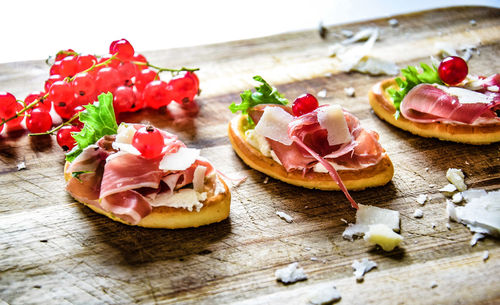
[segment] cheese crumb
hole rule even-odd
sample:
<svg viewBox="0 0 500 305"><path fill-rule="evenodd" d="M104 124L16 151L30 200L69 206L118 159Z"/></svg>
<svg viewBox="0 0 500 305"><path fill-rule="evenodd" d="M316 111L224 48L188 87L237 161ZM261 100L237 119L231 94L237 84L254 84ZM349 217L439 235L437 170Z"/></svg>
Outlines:
<svg viewBox="0 0 500 305"><path fill-rule="evenodd" d="M424 205L428 198L429 197L425 194L421 194L417 197L416 201L421 205Z"/></svg>
<svg viewBox="0 0 500 305"><path fill-rule="evenodd" d="M309 304L314 305L322 305L331 304L340 300L341 299L341 295L340 294L337 290L335 286L325 289L321 289L317 290L314 294L309 297Z"/></svg>
<svg viewBox="0 0 500 305"><path fill-rule="evenodd" d="M351 266L354 270L354 272L353 272L355 276L357 281L363 281L364 279L364 274L368 272L374 268L378 266L377 265L374 261L372 261L366 258L363 258L361 262L355 259Z"/></svg>
<svg viewBox="0 0 500 305"><path fill-rule="evenodd" d="M452 198L452 202L455 203L460 203L463 199L463 197L461 193L457 193L453 195Z"/></svg>
<svg viewBox="0 0 500 305"><path fill-rule="evenodd" d="M416 209L414 212L413 217L416 218L422 218L423 216L423 211L420 209Z"/></svg>
<svg viewBox="0 0 500 305"><path fill-rule="evenodd" d="M469 24L472 26L476 26L477 24L476 20L472 19L469 21Z"/></svg>
<svg viewBox="0 0 500 305"><path fill-rule="evenodd" d="M389 20L388 19L388 24L393 27L397 27L399 24L398 20L394 18L393 18Z"/></svg>
<svg viewBox="0 0 500 305"><path fill-rule="evenodd" d="M485 237L485 235L480 233L475 233L472 237L470 243L471 246L475 246L479 240L484 239Z"/></svg>
<svg viewBox="0 0 500 305"><path fill-rule="evenodd" d="M438 190L441 192L446 196L449 197L451 197L456 190L457 192L457 189L455 185L450 183Z"/></svg>
<svg viewBox="0 0 500 305"><path fill-rule="evenodd" d="M298 281L307 280L307 277L302 268L298 268L298 264L299 263L295 262L290 264L286 267L279 269L275 271L275 276L277 280L283 282L281 283L289 284L294 283Z"/></svg>
<svg viewBox="0 0 500 305"><path fill-rule="evenodd" d="M391 251L400 244L403 239L403 237L395 232L386 225L382 224L376 224L374 225L370 225L368 232L365 233L364 239L370 243L379 245L384 251Z"/></svg>
<svg viewBox="0 0 500 305"><path fill-rule="evenodd" d="M355 89L352 87L346 87L348 88L344 88L344 92L346 95L346 96L350 97L354 97L355 95Z"/></svg>
<svg viewBox="0 0 500 305"><path fill-rule="evenodd" d="M399 224L400 220L398 211L380 208L372 206L359 204L359 208L356 213L356 224L348 224L348 226L342 234L343 238L352 241L354 236L363 236L369 229L369 225L380 224L384 224L394 231L399 231Z"/></svg>
<svg viewBox="0 0 500 305"><path fill-rule="evenodd" d="M324 89L320 91L317 93L317 96L321 98L325 98L327 96L327 92L326 89Z"/></svg>
<svg viewBox="0 0 500 305"><path fill-rule="evenodd" d="M291 223L293 222L293 218L289 215L286 213L281 211L277 211L276 214L278 216L282 219L286 221L287 223Z"/></svg>
<svg viewBox="0 0 500 305"><path fill-rule="evenodd" d="M269 180L269 176L268 178L267 175L263 181L264 184L267 184Z"/></svg>
<svg viewBox="0 0 500 305"><path fill-rule="evenodd" d="M495 85L493 86L488 86L487 89L488 91L495 92L499 92L499 87Z"/></svg>
<svg viewBox="0 0 500 305"><path fill-rule="evenodd" d="M352 31L348 30L341 30L341 33L344 37L349 38L353 36L355 34Z"/></svg>
<svg viewBox="0 0 500 305"><path fill-rule="evenodd" d="M484 261L488 260L489 256L489 252L487 249L485 252L484 250L482 257L483 261Z"/></svg>
<svg viewBox="0 0 500 305"><path fill-rule="evenodd" d="M26 169L26 165L24 161L22 163L21 161L18 165L17 163L17 170L19 171L25 169Z"/></svg>
<svg viewBox="0 0 500 305"><path fill-rule="evenodd" d="M431 282L431 286L430 284L431 289L433 289L437 287L438 287L438 285L436 281Z"/></svg>
<svg viewBox="0 0 500 305"><path fill-rule="evenodd" d="M464 191L468 188L467 187L464 181L464 175L461 169L449 168L446 173L446 177L450 183L454 184L459 191Z"/></svg>

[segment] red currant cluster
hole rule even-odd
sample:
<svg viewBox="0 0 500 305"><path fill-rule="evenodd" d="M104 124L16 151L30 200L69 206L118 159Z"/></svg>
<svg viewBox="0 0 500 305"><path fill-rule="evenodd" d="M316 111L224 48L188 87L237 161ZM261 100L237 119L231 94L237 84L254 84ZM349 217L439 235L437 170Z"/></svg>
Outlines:
<svg viewBox="0 0 500 305"><path fill-rule="evenodd" d="M133 46L125 39L121 39L112 42L109 48L109 54L101 57L87 54L79 54L71 49L58 52L50 69L50 77L45 81L44 92L36 91L27 96L24 101L17 100L12 94L5 92L0 92L0 133L6 124L9 130L20 129L24 116L26 127L31 133L51 133L58 130L57 140L62 149L69 150L75 145L70 132L79 131L81 127L76 114L84 110L83 106L95 102L99 94L106 92L113 92L113 104L116 114L124 112L134 112L147 107L157 109L167 106L172 100L186 107L196 107L193 103L194 97L199 93L199 80L195 73L196 69L170 69L158 67L149 63L144 56L135 52ZM53 118L50 113L53 109L66 123L52 130ZM168 82L159 79L159 72L169 71L175 76Z"/></svg>

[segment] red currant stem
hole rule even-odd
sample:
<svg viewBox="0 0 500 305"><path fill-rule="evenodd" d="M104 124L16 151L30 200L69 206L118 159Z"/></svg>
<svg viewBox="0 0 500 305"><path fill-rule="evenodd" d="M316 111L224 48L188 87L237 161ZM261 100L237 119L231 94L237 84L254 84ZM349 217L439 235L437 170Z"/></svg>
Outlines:
<svg viewBox="0 0 500 305"><path fill-rule="evenodd" d="M10 121L17 118L23 113L32 108L36 106L40 100L44 100L48 98L49 94L49 92L42 97L35 100L31 103L27 105L13 116L9 118L5 119L4 119L0 122L0 126L1 126ZM78 73L83 73L88 72L97 67L105 65L109 63L114 59L117 57L113 54L110 58L100 63L96 64L85 70ZM72 77L68 77L64 80L72 81L75 77L76 75Z"/></svg>
<svg viewBox="0 0 500 305"><path fill-rule="evenodd" d="M147 66L155 69L159 71L156 73L158 73L166 71L173 73L178 73L183 71L192 72L198 71L201 69L197 68L189 68L183 67L179 69L163 68L152 64L148 62L144 63L145 62L139 62L133 61L134 64L139 65Z"/></svg>
<svg viewBox="0 0 500 305"><path fill-rule="evenodd" d="M75 119L79 117L79 113L77 113L67 121L59 125L48 131L40 133L30 133L29 136L37 136L46 135L50 135L56 132L64 126L71 125L71 124Z"/></svg>
<svg viewBox="0 0 500 305"><path fill-rule="evenodd" d="M56 56L60 54L64 54L69 56L80 55L79 53L75 52L70 52L62 50L58 52L57 52ZM51 65L52 65L49 61L51 60L52 56L49 56L45 61L46 64L50 66Z"/></svg>

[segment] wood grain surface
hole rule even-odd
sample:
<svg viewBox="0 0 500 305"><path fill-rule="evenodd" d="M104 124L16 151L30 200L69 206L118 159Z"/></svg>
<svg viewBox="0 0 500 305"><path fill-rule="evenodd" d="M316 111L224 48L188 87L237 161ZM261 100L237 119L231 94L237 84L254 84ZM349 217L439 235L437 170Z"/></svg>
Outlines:
<svg viewBox="0 0 500 305"><path fill-rule="evenodd" d="M500 188L500 145L472 146L421 138L395 128L381 121L370 111L367 94L371 86L383 78L354 73L339 73L336 60L328 56L328 45L341 40L340 29L356 30L369 26L377 26L381 31L381 39L375 45L372 54L396 61L400 67L428 60L436 41L446 41L458 45L471 43L479 44L480 55L474 55L470 61L471 73L487 75L500 71L500 10L488 8L450 8L397 17L400 26L392 27L383 19L329 28L330 36L322 41L316 31L290 33L264 38L191 48L149 52L145 54L151 62L161 66L199 66L202 92L198 100L202 110L196 119L170 117L144 112L124 119L151 122L160 127L177 133L189 146L201 148L203 155L212 160L216 167L229 176L247 175L249 180L233 190L231 217L221 223L195 229L161 230L137 228L114 222L76 203L64 190L63 155L53 137L29 137L21 133L0 139L0 303L19 304L305 304L310 293L335 285L342 296L341 304L500 304L500 241L489 237L472 247L469 243L472 235L465 226L453 222L448 230L444 196L437 189L446 184L445 172L449 167L463 168L468 186L491 190ZM397 210L401 213L401 232L404 238L400 248L388 253L367 244L363 240L347 241L340 236L345 228L344 219L353 223L355 212L341 193L300 189L272 179L264 185L265 176L247 167L233 152L226 134L227 124L233 116L227 108L232 101L238 101L240 91L252 87L251 77L258 73L275 85L291 100L305 92L316 94L326 88L327 96L321 103L339 103L358 117L364 126L378 131L382 143L395 165L395 177L384 187L351 193L357 202ZM0 65L0 90L10 91L20 98L41 87L48 74L48 67L42 62L19 62ZM276 281L274 271L292 262L299 262L309 279L289 286ZM366 275L363 283L357 283L350 267L354 259L373 259L379 266ZM275 211L283 211L295 218L291 224L276 216ZM422 208L415 200L419 194L428 194L430 199ZM346 97L342 88L353 86L357 90L354 98ZM411 216L416 208L423 209L424 217L417 220ZM26 162L27 169L18 172L17 163ZM490 257L484 262L482 256L487 249ZM469 25L472 18L478 25Z"/></svg>

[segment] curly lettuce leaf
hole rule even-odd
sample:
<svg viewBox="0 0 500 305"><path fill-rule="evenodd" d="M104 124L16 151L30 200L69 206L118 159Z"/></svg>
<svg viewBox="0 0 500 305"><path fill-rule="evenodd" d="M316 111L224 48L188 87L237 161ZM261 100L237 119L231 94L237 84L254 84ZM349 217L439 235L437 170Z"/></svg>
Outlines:
<svg viewBox="0 0 500 305"><path fill-rule="evenodd" d="M422 72L419 72L418 68L413 66L409 66L405 69L402 69L401 72L404 78L397 77L395 80L399 88L399 89L392 88L388 88L387 92L390 96L396 109L395 118L398 119L400 112L400 105L403 99L409 91L419 84L423 83L427 83L431 84L435 83L439 84L443 84L439 76L438 71L436 65L431 67L424 63L419 63L422 68Z"/></svg>
<svg viewBox="0 0 500 305"><path fill-rule="evenodd" d="M234 101L228 108L234 113L241 111L242 114L247 114L251 108L261 104L276 104L287 105L288 101L282 94L278 92L276 88L271 86L260 76L254 76L253 79L261 83L260 87L255 87L255 92L250 91L252 90L247 90L240 94L241 99L241 103L237 105ZM250 126L254 124L251 118L249 116L248 118Z"/></svg>
<svg viewBox="0 0 500 305"><path fill-rule="evenodd" d="M112 135L117 133L118 127L113 107L113 96L110 92L98 95L98 103L87 105L84 106L86 110L82 111L79 116L80 121L85 124L83 128L79 133L73 133L73 137L77 144L71 151L66 154L66 160L70 162L74 160L87 146L94 144L101 138L106 135Z"/></svg>

